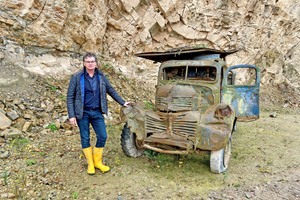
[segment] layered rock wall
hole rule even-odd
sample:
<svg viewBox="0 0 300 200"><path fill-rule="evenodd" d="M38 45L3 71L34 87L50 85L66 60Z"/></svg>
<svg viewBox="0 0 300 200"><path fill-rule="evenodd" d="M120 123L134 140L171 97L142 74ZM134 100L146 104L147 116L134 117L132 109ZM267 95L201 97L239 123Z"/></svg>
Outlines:
<svg viewBox="0 0 300 200"><path fill-rule="evenodd" d="M0 47L1 66L19 66L32 72L47 76L64 77L81 68L81 59L83 54L87 52L95 52L99 57L102 63L111 63L117 71L124 73L130 78L134 78L155 85L158 64L134 56L135 53L150 51L162 51L172 48L186 46L204 46L220 49L242 49L237 53L227 57L228 65L241 64L256 64L261 68L263 85L269 84L281 86L290 85L299 88L300 34L300 3L295 0L266 0L262 1L254 0L222 0L206 1L190 0L186 1L180 0L20 0L0 0L0 30L1 34Z"/></svg>

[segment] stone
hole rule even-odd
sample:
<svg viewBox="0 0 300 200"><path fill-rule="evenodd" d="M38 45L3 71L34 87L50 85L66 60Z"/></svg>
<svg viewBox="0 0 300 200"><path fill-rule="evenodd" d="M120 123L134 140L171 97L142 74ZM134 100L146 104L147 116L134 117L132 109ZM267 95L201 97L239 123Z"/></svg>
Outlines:
<svg viewBox="0 0 300 200"><path fill-rule="evenodd" d="M64 123L68 120L68 116L64 116L60 117L60 122Z"/></svg>
<svg viewBox="0 0 300 200"><path fill-rule="evenodd" d="M32 121L32 126L34 126L34 127L38 125L38 121L37 118L33 118Z"/></svg>
<svg viewBox="0 0 300 200"><path fill-rule="evenodd" d="M4 105L2 104L0 105L3 105L3 108L0 108L0 113L4 114L5 116L6 114L6 112L2 109L4 109Z"/></svg>
<svg viewBox="0 0 300 200"><path fill-rule="evenodd" d="M245 194L245 196L249 199L253 197L248 193Z"/></svg>
<svg viewBox="0 0 300 200"><path fill-rule="evenodd" d="M72 128L72 126L66 123L61 123L61 127L62 127L67 130L73 129Z"/></svg>
<svg viewBox="0 0 300 200"><path fill-rule="evenodd" d="M59 117L58 112L56 111L54 111L52 115L52 119L58 119Z"/></svg>
<svg viewBox="0 0 300 200"><path fill-rule="evenodd" d="M19 117L18 113L14 110L12 110L6 113L6 115L12 120L16 120L18 117L19 119Z"/></svg>
<svg viewBox="0 0 300 200"><path fill-rule="evenodd" d="M171 15L167 17L167 20L172 24L174 24L180 21L180 17L177 13L175 16Z"/></svg>
<svg viewBox="0 0 300 200"><path fill-rule="evenodd" d="M0 60L4 58L5 57L4 53L0 52Z"/></svg>
<svg viewBox="0 0 300 200"><path fill-rule="evenodd" d="M24 105L23 104L19 104L17 105L19 109L24 110L26 109Z"/></svg>
<svg viewBox="0 0 300 200"><path fill-rule="evenodd" d="M40 107L44 109L47 107L46 103L45 102L41 102L41 103Z"/></svg>
<svg viewBox="0 0 300 200"><path fill-rule="evenodd" d="M158 6L165 16L166 16L173 15L171 14L174 9L175 9L175 5L173 1L165 0L161 0L156 2L159 2Z"/></svg>
<svg viewBox="0 0 300 200"><path fill-rule="evenodd" d="M46 112L51 112L53 110L54 106L53 104L49 104L46 109Z"/></svg>
<svg viewBox="0 0 300 200"><path fill-rule="evenodd" d="M154 18L160 27L162 29L165 25L165 18L164 20L163 16L161 16L158 12L154 17Z"/></svg>
<svg viewBox="0 0 300 200"><path fill-rule="evenodd" d="M0 146L2 146L5 142L6 144L6 140L2 137L0 137Z"/></svg>
<svg viewBox="0 0 300 200"><path fill-rule="evenodd" d="M60 100L57 104L58 106L62 108L63 106L62 100L61 102Z"/></svg>
<svg viewBox="0 0 300 200"><path fill-rule="evenodd" d="M73 131L67 130L66 132L65 130L65 135L68 136L69 136L73 135Z"/></svg>
<svg viewBox="0 0 300 200"><path fill-rule="evenodd" d="M180 23L175 23L177 24L171 25L171 26L174 31L178 34L182 36L187 39L206 38L207 34L208 33L204 32L198 31L191 27Z"/></svg>
<svg viewBox="0 0 300 200"><path fill-rule="evenodd" d="M22 131L25 132L29 132L31 130L32 126L32 122L25 122L25 123L22 128Z"/></svg>
<svg viewBox="0 0 300 200"><path fill-rule="evenodd" d="M22 128L26 122L27 121L23 118L19 118L15 121L17 122L12 126L20 130L22 130Z"/></svg>
<svg viewBox="0 0 300 200"><path fill-rule="evenodd" d="M13 104L17 105L21 103L21 99L18 97L16 97L15 99L14 97Z"/></svg>
<svg viewBox="0 0 300 200"><path fill-rule="evenodd" d="M5 152L1 154L0 152L0 159L4 159L9 157L9 153L10 152L6 151Z"/></svg>
<svg viewBox="0 0 300 200"><path fill-rule="evenodd" d="M121 30L121 26L115 19L111 18L107 21L108 24L112 26L116 29Z"/></svg>
<svg viewBox="0 0 300 200"><path fill-rule="evenodd" d="M140 3L140 0L121 0L122 3L127 13L131 13L134 8Z"/></svg>
<svg viewBox="0 0 300 200"><path fill-rule="evenodd" d="M147 188L148 193L149 192L153 192L155 190L151 188Z"/></svg>
<svg viewBox="0 0 300 200"><path fill-rule="evenodd" d="M24 115L23 113L23 117L26 119L30 119L34 116L33 115L29 113L25 113Z"/></svg>
<svg viewBox="0 0 300 200"><path fill-rule="evenodd" d="M50 117L48 113L43 112L41 113L36 113L36 117L40 119L49 119Z"/></svg>
<svg viewBox="0 0 300 200"><path fill-rule="evenodd" d="M11 120L5 116L5 113L4 115L1 111L0 114L0 130L3 130L9 127L10 127L11 123Z"/></svg>
<svg viewBox="0 0 300 200"><path fill-rule="evenodd" d="M269 116L273 118L276 118L277 117L277 113L275 112L274 112L269 115Z"/></svg>
<svg viewBox="0 0 300 200"><path fill-rule="evenodd" d="M16 139L21 137L22 135L21 131L15 128L12 127L9 129L4 130L1 134L4 134L4 138L7 140L8 139Z"/></svg>
<svg viewBox="0 0 300 200"><path fill-rule="evenodd" d="M58 129L60 129L61 125L62 124L58 121L56 121L55 124Z"/></svg>

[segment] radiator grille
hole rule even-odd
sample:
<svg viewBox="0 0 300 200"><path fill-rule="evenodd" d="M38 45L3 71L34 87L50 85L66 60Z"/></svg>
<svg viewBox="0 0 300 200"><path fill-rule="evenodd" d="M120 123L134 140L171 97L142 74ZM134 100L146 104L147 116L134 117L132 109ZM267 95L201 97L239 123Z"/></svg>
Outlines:
<svg viewBox="0 0 300 200"><path fill-rule="evenodd" d="M156 120L158 119L153 118L150 116L146 115L146 133L166 133L167 131L167 123L164 121L162 116L161 115L161 120Z"/></svg>
<svg viewBox="0 0 300 200"><path fill-rule="evenodd" d="M175 120L173 124L173 134L177 135L191 139L195 139L195 134L197 126L197 122L185 121L181 121L182 117L186 116L184 115L186 114L180 114Z"/></svg>
<svg viewBox="0 0 300 200"><path fill-rule="evenodd" d="M182 121L182 119L186 114L182 113L184 114L165 114L165 116L161 115L160 116L160 120L153 118L150 116L146 114L146 133L161 134L167 134L167 132L172 133L175 135L189 139L195 139L195 134L197 127L197 121L194 122L190 121ZM169 123L171 123L172 130L168 131ZM171 119L175 119L172 121L168 121L167 118ZM173 118L172 115L176 115Z"/></svg>
<svg viewBox="0 0 300 200"><path fill-rule="evenodd" d="M180 111L187 110L185 111L192 110L192 97L172 97L170 101L171 106L170 104L168 107L168 99L163 97L158 97L158 101L157 104L160 110L167 111L167 110L176 111Z"/></svg>

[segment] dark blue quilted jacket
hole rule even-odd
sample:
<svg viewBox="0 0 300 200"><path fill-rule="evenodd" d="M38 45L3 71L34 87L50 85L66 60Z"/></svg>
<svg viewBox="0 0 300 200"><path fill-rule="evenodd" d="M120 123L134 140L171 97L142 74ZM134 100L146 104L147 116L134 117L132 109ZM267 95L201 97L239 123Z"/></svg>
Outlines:
<svg viewBox="0 0 300 200"><path fill-rule="evenodd" d="M67 95L67 106L69 118L76 117L77 119L81 119L83 115L84 95L84 70L82 70L72 75L69 85ZM111 85L105 75L100 70L96 68L96 71L100 80L100 94L101 112L107 114L108 110L106 94L107 93L116 101L121 105L124 105L125 101L122 99Z"/></svg>

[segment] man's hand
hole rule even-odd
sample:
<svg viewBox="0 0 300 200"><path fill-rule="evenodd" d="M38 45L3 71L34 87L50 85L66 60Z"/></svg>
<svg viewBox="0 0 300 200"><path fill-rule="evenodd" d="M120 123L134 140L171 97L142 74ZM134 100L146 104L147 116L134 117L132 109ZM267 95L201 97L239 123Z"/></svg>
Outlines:
<svg viewBox="0 0 300 200"><path fill-rule="evenodd" d="M75 117L70 118L69 120L71 124L72 125L77 126L77 122Z"/></svg>
<svg viewBox="0 0 300 200"><path fill-rule="evenodd" d="M128 107L128 105L132 105L134 103L130 102L125 102L123 106L126 107Z"/></svg>

